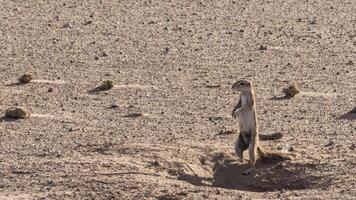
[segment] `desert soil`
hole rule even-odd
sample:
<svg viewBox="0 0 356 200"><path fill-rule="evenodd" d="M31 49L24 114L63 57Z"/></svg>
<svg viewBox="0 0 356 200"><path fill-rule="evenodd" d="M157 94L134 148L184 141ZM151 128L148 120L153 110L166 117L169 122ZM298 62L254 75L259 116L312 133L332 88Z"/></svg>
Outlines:
<svg viewBox="0 0 356 200"><path fill-rule="evenodd" d="M356 106L356 1L312 0L303 1L291 0L266 1L260 0L239 1L223 0L118 1L96 0L77 1L13 0L0 0L0 113L14 106L25 108L31 114L30 118L15 120L3 117L0 122L0 199L236 199L356 199L356 135L356 115L349 112ZM255 176L244 176L240 173L247 168L247 158L241 163L234 154L234 143L238 133L238 122L231 117L231 111L238 95L231 90L231 84L240 79L252 80L257 96L257 108L260 132L267 134L280 132L284 135L280 140L260 142L266 148L276 150L290 145L298 156L293 161L258 163L258 171ZM302 90L295 98L281 99L283 89L294 83ZM104 91L94 90L105 80L114 81L114 87ZM18 78L25 73L32 74L33 80L27 84L16 84Z"/></svg>

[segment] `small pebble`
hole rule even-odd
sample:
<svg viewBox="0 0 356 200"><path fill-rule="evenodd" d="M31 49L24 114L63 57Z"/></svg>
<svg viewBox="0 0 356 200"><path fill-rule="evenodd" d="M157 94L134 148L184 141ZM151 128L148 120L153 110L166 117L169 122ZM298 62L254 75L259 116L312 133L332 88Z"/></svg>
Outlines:
<svg viewBox="0 0 356 200"><path fill-rule="evenodd" d="M5 111L5 116L6 118L17 119L24 119L29 117L30 115L29 113L22 108L16 107L12 107L14 108L10 108Z"/></svg>
<svg viewBox="0 0 356 200"><path fill-rule="evenodd" d="M261 45L260 44L259 50L264 51L262 50L267 50L267 46Z"/></svg>
<svg viewBox="0 0 356 200"><path fill-rule="evenodd" d="M85 21L84 25L89 25L93 23L94 22L90 20L86 22Z"/></svg>
<svg viewBox="0 0 356 200"><path fill-rule="evenodd" d="M67 23L63 25L62 28L73 28L73 25L71 23Z"/></svg>
<svg viewBox="0 0 356 200"><path fill-rule="evenodd" d="M26 84L30 82L31 82L31 81L33 78L31 74L25 74L21 76L18 80L21 84Z"/></svg>
<svg viewBox="0 0 356 200"><path fill-rule="evenodd" d="M334 141L330 140L324 145L324 147L328 147L334 145L335 144Z"/></svg>
<svg viewBox="0 0 356 200"><path fill-rule="evenodd" d="M288 87L283 89L282 91L285 95L285 98L291 98L295 96L299 93L300 93L299 89L296 84L294 84Z"/></svg>
<svg viewBox="0 0 356 200"><path fill-rule="evenodd" d="M353 61L349 61L345 64L348 65L354 65Z"/></svg>
<svg viewBox="0 0 356 200"><path fill-rule="evenodd" d="M120 107L116 104L112 104L112 106L111 104L109 108L112 109Z"/></svg>

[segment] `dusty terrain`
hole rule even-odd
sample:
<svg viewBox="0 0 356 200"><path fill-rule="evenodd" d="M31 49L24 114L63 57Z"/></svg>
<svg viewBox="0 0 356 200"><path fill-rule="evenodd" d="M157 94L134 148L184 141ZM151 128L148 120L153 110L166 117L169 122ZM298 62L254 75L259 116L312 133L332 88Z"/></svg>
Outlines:
<svg viewBox="0 0 356 200"><path fill-rule="evenodd" d="M0 113L13 106L23 107L31 113L30 118L15 120L0 118L0 199L239 199L356 199L355 114L348 113L356 106L356 16L356 1L312 0L303 1L291 0L266 1L258 0L241 1L173 0L168 1L100 0L73 1L35 0L0 0ZM280 140L260 142L264 147L275 150L289 144L299 156L293 161L278 163L260 163L256 177L240 175L247 166L247 161L240 162L234 154L233 146L238 133L238 124L231 116L231 110L238 95L231 90L231 83L243 78L252 81L257 95L257 108L260 132L267 134L281 132L284 136ZM282 89L295 82L302 92L290 100L280 98ZM106 80L112 80L115 87L105 91L92 90ZM18 77L28 72L35 78L28 84L16 84Z"/></svg>

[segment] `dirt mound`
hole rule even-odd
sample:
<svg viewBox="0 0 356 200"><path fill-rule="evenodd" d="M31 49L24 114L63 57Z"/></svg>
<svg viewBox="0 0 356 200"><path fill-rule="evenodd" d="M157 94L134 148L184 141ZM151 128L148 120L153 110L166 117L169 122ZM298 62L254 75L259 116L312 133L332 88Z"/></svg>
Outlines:
<svg viewBox="0 0 356 200"><path fill-rule="evenodd" d="M305 163L307 164L301 164L289 162L264 161L258 160L256 164L256 175L243 175L243 172L251 166L246 162L242 163L231 156L223 153L216 153L208 157L204 157L202 162L199 164L177 163L168 170L168 173L177 177L177 179L184 181L197 186L205 186L222 188L247 191L260 192L283 190L296 190L316 188L327 188L329 180L324 177L313 176L313 171L317 170L316 165ZM307 173L307 169L311 171Z"/></svg>

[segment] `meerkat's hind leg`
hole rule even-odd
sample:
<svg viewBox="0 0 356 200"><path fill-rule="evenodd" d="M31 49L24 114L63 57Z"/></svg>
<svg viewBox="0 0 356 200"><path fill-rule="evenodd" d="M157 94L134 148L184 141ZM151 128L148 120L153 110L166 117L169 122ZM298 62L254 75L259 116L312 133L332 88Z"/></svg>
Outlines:
<svg viewBox="0 0 356 200"><path fill-rule="evenodd" d="M249 146L249 159L251 167L243 172L243 175L249 175L253 174L255 170L255 166L257 157L257 149L258 145L255 137L251 137L250 143Z"/></svg>
<svg viewBox="0 0 356 200"><path fill-rule="evenodd" d="M235 146L235 152L241 161L243 161L243 153L248 147L245 143L243 139L242 134L240 133L237 140L236 139Z"/></svg>

